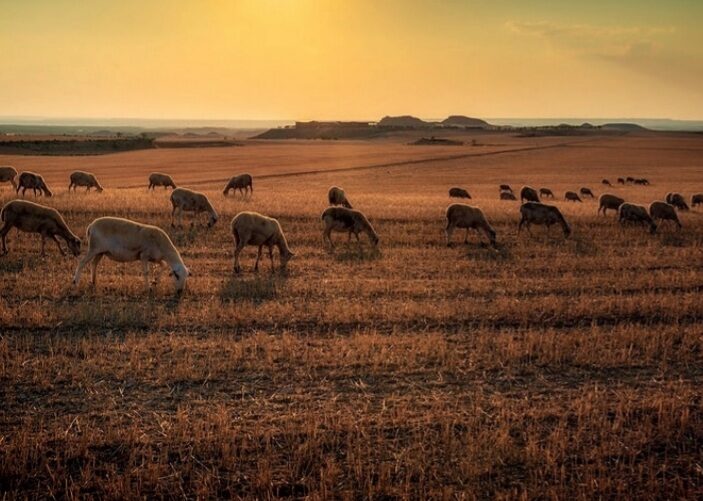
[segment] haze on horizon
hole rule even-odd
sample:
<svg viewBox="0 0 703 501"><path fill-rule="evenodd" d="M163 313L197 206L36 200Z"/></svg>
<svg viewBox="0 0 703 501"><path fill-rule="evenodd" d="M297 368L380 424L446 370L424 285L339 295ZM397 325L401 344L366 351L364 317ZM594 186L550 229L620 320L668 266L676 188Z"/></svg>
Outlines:
<svg viewBox="0 0 703 501"><path fill-rule="evenodd" d="M411 114L424 117L440 117L458 113L481 117L656 117L682 119L703 119L703 31L698 27L703 15L703 3L695 0L638 0L570 2L503 0L489 3L480 1L373 0L242 0L79 2L64 0L38 0L30 2L3 2L0 23L0 108L5 116L128 117L211 119L375 119L387 114Z"/></svg>

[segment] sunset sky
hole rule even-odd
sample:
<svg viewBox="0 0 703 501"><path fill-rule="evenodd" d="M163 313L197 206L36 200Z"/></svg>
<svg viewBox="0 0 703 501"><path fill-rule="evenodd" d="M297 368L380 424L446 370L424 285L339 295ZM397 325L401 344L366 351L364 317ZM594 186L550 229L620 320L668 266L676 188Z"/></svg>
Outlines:
<svg viewBox="0 0 703 501"><path fill-rule="evenodd" d="M139 1L0 0L0 116L124 117L218 119L375 119L388 114L412 114L426 119L461 113L479 117L660 117L703 120L703 0L540 1L501 0L247 0Z"/></svg>

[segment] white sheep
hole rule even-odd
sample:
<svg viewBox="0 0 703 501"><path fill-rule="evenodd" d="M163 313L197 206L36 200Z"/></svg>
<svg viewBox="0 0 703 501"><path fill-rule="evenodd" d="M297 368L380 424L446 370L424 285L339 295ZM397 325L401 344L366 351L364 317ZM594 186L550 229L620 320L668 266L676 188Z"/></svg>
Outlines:
<svg viewBox="0 0 703 501"><path fill-rule="evenodd" d="M167 175L167 174L155 172L150 174L149 179L149 183L148 190L153 190L157 186L163 186L165 190L170 186L173 190L177 187L171 176Z"/></svg>
<svg viewBox="0 0 703 501"><path fill-rule="evenodd" d="M328 191L328 201L330 205L335 206L340 205L347 208L352 208L352 206L348 200L345 193L343 189L336 186L332 186Z"/></svg>
<svg viewBox="0 0 703 501"><path fill-rule="evenodd" d="M171 225L175 228L174 218L178 212L179 224L182 227L183 212L193 212L196 216L203 212L209 213L208 227L211 227L218 221L219 217L206 195L186 188L179 187L172 191L170 198L172 204Z"/></svg>
<svg viewBox="0 0 703 501"><path fill-rule="evenodd" d="M93 221L86 230L86 237L89 247L86 255L81 259L74 276L73 281L73 286L78 285L82 271L87 264L92 261L92 284L96 286L96 277L97 267L101 259L105 256L117 262L127 262L142 261L145 284L149 288L149 263L156 263L169 266L175 279L176 291L180 293L184 290L189 273L178 251L167 234L160 228L121 218L109 217L101 217Z"/></svg>
<svg viewBox="0 0 703 501"><path fill-rule="evenodd" d="M239 256L246 245L258 246L258 253L254 269L257 272L264 244L268 247L272 271L274 267L273 254L273 247L278 246L281 269L285 269L289 260L294 256L288 245L287 241L279 223L276 219L254 212L245 211L237 214L231 221L231 227L234 243L234 270L237 274L241 271Z"/></svg>
<svg viewBox="0 0 703 501"><path fill-rule="evenodd" d="M35 196L39 193L49 197L53 195L46 184L42 176L32 172L26 171L19 174L19 182L15 192L18 193L21 188L23 197L27 189L32 189Z"/></svg>
<svg viewBox="0 0 703 501"><path fill-rule="evenodd" d="M470 229L478 230L482 230L494 247L496 243L496 232L488 222L484 214L480 208L475 207L465 204L456 203L449 206L446 211L447 226L445 230L447 245L451 246L451 237L455 228L464 228L466 231L464 243L468 243L468 234Z"/></svg>
<svg viewBox="0 0 703 501"><path fill-rule="evenodd" d="M522 203L525 200L533 202L539 202L540 200L538 193L534 188L527 186L522 186L520 193L520 199Z"/></svg>
<svg viewBox="0 0 703 501"><path fill-rule="evenodd" d="M87 193L91 188L95 188L98 192L102 192L103 188L99 182L94 174L88 172L82 171L73 171L70 176L70 183L68 189L69 193L73 188L74 192L78 186L85 187Z"/></svg>
<svg viewBox="0 0 703 501"><path fill-rule="evenodd" d="M649 226L650 233L654 234L657 228L656 224L648 213L644 206L633 204L628 202L621 204L618 210L618 220L623 226L627 223L643 224Z"/></svg>
<svg viewBox="0 0 703 501"><path fill-rule="evenodd" d="M238 190L242 194L244 198L248 192L250 196L253 195L253 177L249 174L245 173L245 174L238 175L231 178L223 190L223 194L227 196L230 190L234 190L235 194Z"/></svg>
<svg viewBox="0 0 703 501"><path fill-rule="evenodd" d="M328 207L322 214L321 218L325 224L323 235L323 241L329 245L330 249L334 248L331 238L331 231L348 233L350 240L353 233L359 242L359 233L366 233L374 247L378 246L379 239L378 235L364 214L357 210L341 207Z"/></svg>
<svg viewBox="0 0 703 501"><path fill-rule="evenodd" d="M8 182L12 184L13 189L17 189L17 184L16 179L18 172L14 167L10 166L0 166L0 183Z"/></svg>
<svg viewBox="0 0 703 501"><path fill-rule="evenodd" d="M625 201L624 199L615 195L606 193L599 196L599 207L597 213L600 214L602 210L603 215L606 215L608 209L614 210L617 214L618 209Z"/></svg>
<svg viewBox="0 0 703 501"><path fill-rule="evenodd" d="M55 209L24 200L14 200L7 203L0 214L0 219L3 223L0 233L2 241L2 254L7 253L6 236L13 227L23 232L41 234L41 255L45 256L45 244L46 238L51 238L56 244L61 254L65 254L56 236L61 237L66 243L70 251L76 256L80 254L81 241L69 228L60 213Z"/></svg>
<svg viewBox="0 0 703 501"><path fill-rule="evenodd" d="M566 238L571 234L571 229L563 216L557 207L537 202L526 202L520 206L521 219L518 228L518 235L525 224L529 233L531 224L546 225L549 230L553 224L560 224Z"/></svg>
<svg viewBox="0 0 703 501"><path fill-rule="evenodd" d="M682 228L681 223L673 206L663 201L653 201L649 207L649 213L654 222L666 220L673 221L677 225L679 229Z"/></svg>

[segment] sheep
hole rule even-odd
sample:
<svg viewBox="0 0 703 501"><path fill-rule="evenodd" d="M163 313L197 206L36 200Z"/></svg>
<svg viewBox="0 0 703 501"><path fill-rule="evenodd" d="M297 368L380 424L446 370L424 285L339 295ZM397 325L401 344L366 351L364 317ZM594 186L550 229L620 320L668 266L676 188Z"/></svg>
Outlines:
<svg viewBox="0 0 703 501"><path fill-rule="evenodd" d="M248 193L250 196L253 195L253 177L249 174L245 173L245 174L238 175L231 178L228 182L223 191L223 195L227 196L230 190L234 190L235 194L238 190L245 197Z"/></svg>
<svg viewBox="0 0 703 501"><path fill-rule="evenodd" d="M703 204L703 193L698 193L700 194L696 194L692 195L691 200L691 206L694 207L698 206Z"/></svg>
<svg viewBox="0 0 703 501"><path fill-rule="evenodd" d="M635 180L633 177L629 176L625 178L625 180L627 184L633 184Z"/></svg>
<svg viewBox="0 0 703 501"><path fill-rule="evenodd" d="M621 225L624 225L629 222L631 223L648 225L650 229L650 233L654 234L657 228L656 224L647 212L646 208L640 205L624 202L626 203L621 204L618 210L618 219Z"/></svg>
<svg viewBox="0 0 703 501"><path fill-rule="evenodd" d="M325 225L323 233L323 241L329 245L330 249L334 248L331 238L331 231L343 232L347 232L350 240L353 233L359 242L359 233L363 232L367 234L373 246L377 248L379 241L378 235L364 214L357 210L338 207L330 207L323 212L321 218Z"/></svg>
<svg viewBox="0 0 703 501"><path fill-rule="evenodd" d="M451 237L455 228L466 228L464 244L468 242L468 234L470 229L483 231L492 246L496 246L496 232L488 222L483 212L479 208L464 204L456 203L450 205L446 211L447 226L445 230L446 236L447 246L451 246Z"/></svg>
<svg viewBox="0 0 703 501"><path fill-rule="evenodd" d="M17 189L17 184L15 180L18 174L17 170L11 166L0 166L0 183L11 182L13 189Z"/></svg>
<svg viewBox="0 0 703 501"><path fill-rule="evenodd" d="M46 238L51 238L56 244L61 254L66 255L56 237L61 237L66 243L69 250L76 256L80 254L81 241L69 228L60 213L55 209L24 200L14 200L7 203L0 214L0 219L3 223L0 233L2 241L2 254L7 254L6 236L13 227L22 232L37 233L41 235L41 255L45 256L45 246Z"/></svg>
<svg viewBox="0 0 703 501"><path fill-rule="evenodd" d="M581 195L585 197L587 196L591 198L595 198L593 193L591 189L586 187L581 187L579 191Z"/></svg>
<svg viewBox="0 0 703 501"><path fill-rule="evenodd" d="M462 188L456 187L452 187L449 191L449 195L450 197L461 198L471 199L472 198L468 191Z"/></svg>
<svg viewBox="0 0 703 501"><path fill-rule="evenodd" d="M169 175L162 173L155 172L150 174L149 179L149 183L148 190L153 190L157 186L163 186L165 190L169 187L176 189L176 185L172 178Z"/></svg>
<svg viewBox="0 0 703 501"><path fill-rule="evenodd" d="M540 200L538 193L535 189L528 186L522 186L520 193L520 201L522 202L526 200L533 202L539 202Z"/></svg>
<svg viewBox="0 0 703 501"><path fill-rule="evenodd" d="M520 209L521 217L518 228L518 235L525 224L529 233L531 224L546 225L549 230L553 224L560 224L567 239L571 233L571 228L557 207L537 202L527 202L522 204Z"/></svg>
<svg viewBox="0 0 703 501"><path fill-rule="evenodd" d="M258 253L255 265L254 271L258 271L258 267L264 244L268 247L272 270L274 269L273 246L277 246L279 250L280 266L283 271L286 267L288 262L295 254L290 250L284 234L278 221L274 219L255 212L240 212L231 220L231 227L234 243L234 272L238 274L241 270L239 262L240 253L246 245L258 246Z"/></svg>
<svg viewBox="0 0 703 501"><path fill-rule="evenodd" d="M634 184L647 186L650 184L647 178L641 178L639 179L635 179Z"/></svg>
<svg viewBox="0 0 703 501"><path fill-rule="evenodd" d="M345 194L344 190L336 186L332 186L328 191L328 201L330 205L336 206L340 205L351 209L352 207Z"/></svg>
<svg viewBox="0 0 703 501"><path fill-rule="evenodd" d="M625 184L625 179L623 178L617 178L617 183L623 185Z"/></svg>
<svg viewBox="0 0 703 501"><path fill-rule="evenodd" d="M546 197L554 199L555 198L553 193L551 189L546 188L542 187L544 188L540 188L539 192L540 196Z"/></svg>
<svg viewBox="0 0 703 501"><path fill-rule="evenodd" d="M582 201L576 192L570 191L566 191L564 199L567 201L582 202Z"/></svg>
<svg viewBox="0 0 703 501"><path fill-rule="evenodd" d="M160 228L126 219L113 217L102 217L94 220L88 227L86 231L86 239L88 243L88 252L80 261L72 281L73 287L79 283L82 272L86 265L92 261L92 286L96 287L97 266L104 256L118 262L128 262L141 261L146 289L149 289L149 263L156 263L169 266L175 281L176 292L180 294L185 289L187 277L191 274L183 261L180 254L167 234Z"/></svg>
<svg viewBox="0 0 703 501"><path fill-rule="evenodd" d="M649 207L649 214L654 221L661 220L659 221L668 220L673 221L678 227L679 229L683 228L676 213L674 206L662 201L653 201Z"/></svg>
<svg viewBox="0 0 703 501"><path fill-rule="evenodd" d="M37 192L42 193L47 197L51 197L53 195L46 184L42 176L38 174L26 171L19 174L19 182L16 188L16 193L18 193L21 188L23 198L27 189L32 189L35 196L37 195Z"/></svg>
<svg viewBox="0 0 703 501"><path fill-rule="evenodd" d="M95 188L98 192L102 192L103 188L98 181L94 174L82 171L74 171L70 176L70 183L68 189L69 193L73 187L74 193L78 186L85 187L87 193L91 188Z"/></svg>
<svg viewBox="0 0 703 501"><path fill-rule="evenodd" d="M608 186L612 186L611 182L607 179L602 179L601 183L604 185Z"/></svg>
<svg viewBox="0 0 703 501"><path fill-rule="evenodd" d="M515 195L511 192L504 191L500 193L500 199L503 200L510 200L515 201L516 199Z"/></svg>
<svg viewBox="0 0 703 501"><path fill-rule="evenodd" d="M501 184L499 189L501 190L499 191L505 191L511 193L513 193L513 191L510 185L505 184Z"/></svg>
<svg viewBox="0 0 703 501"><path fill-rule="evenodd" d="M600 214L602 210L603 215L606 215L608 209L611 209L617 212L620 205L626 201L622 198L612 194L604 193L599 198L599 207L597 213Z"/></svg>
<svg viewBox="0 0 703 501"><path fill-rule="evenodd" d="M171 217L171 226L175 228L174 217L178 211L179 223L182 227L183 212L194 212L196 217L202 212L206 212L210 215L207 225L208 228L212 227L218 221L219 217L206 195L186 188L179 187L173 190L171 194L170 199L173 207Z"/></svg>
<svg viewBox="0 0 703 501"><path fill-rule="evenodd" d="M672 205L681 211L685 211L689 210L689 208L685 201L684 197L679 193L671 192L666 195L665 200L668 204Z"/></svg>

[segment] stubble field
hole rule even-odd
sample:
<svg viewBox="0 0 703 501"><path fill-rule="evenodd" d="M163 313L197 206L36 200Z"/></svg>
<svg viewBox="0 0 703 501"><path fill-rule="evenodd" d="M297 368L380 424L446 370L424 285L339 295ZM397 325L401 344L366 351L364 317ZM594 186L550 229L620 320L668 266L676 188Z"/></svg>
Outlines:
<svg viewBox="0 0 703 501"><path fill-rule="evenodd" d="M96 291L90 288L87 274L76 290L69 287L77 260L60 256L51 244L40 258L38 236L10 233L10 253L0 259L0 490L12 497L134 497L489 498L691 498L703 496L703 209L682 213L683 231L664 225L654 237L641 228L620 228L613 215L597 216L595 200L577 204L562 202L564 190L586 186L646 205L673 190L689 195L703 191L703 138L699 135L652 135L599 138L518 138L496 135L477 147L412 147L397 142L250 144L242 147L138 152L100 157L62 158L0 157L0 163L43 173L57 196L40 202L57 207L79 237L94 218L114 214L166 228L193 274L183 296L176 298L168 275L146 292L138 264L101 263ZM270 273L268 258L259 273L252 272L256 249L245 252L242 275L232 275L231 218L240 210L254 210L278 218L296 255L285 272ZM323 247L321 218L328 186L343 186L355 207L365 212L382 238L378 251L334 235L338 246L332 254ZM519 203L497 200L500 183L551 187L574 233L567 241L556 228L518 235ZM173 173L177 182L206 192L221 215L220 223L206 231L204 215L194 228L170 229L169 191L146 192L146 177L152 169ZM498 232L498 249L487 247L482 236L456 233L454 247L445 247L443 231L448 187L466 186ZM66 194L68 172L78 168L102 173L107 190L101 194ZM222 179L246 170L255 176L252 200L222 196ZM652 186L601 186L601 178L648 177ZM2 203L12 198L8 185L0 185Z"/></svg>

